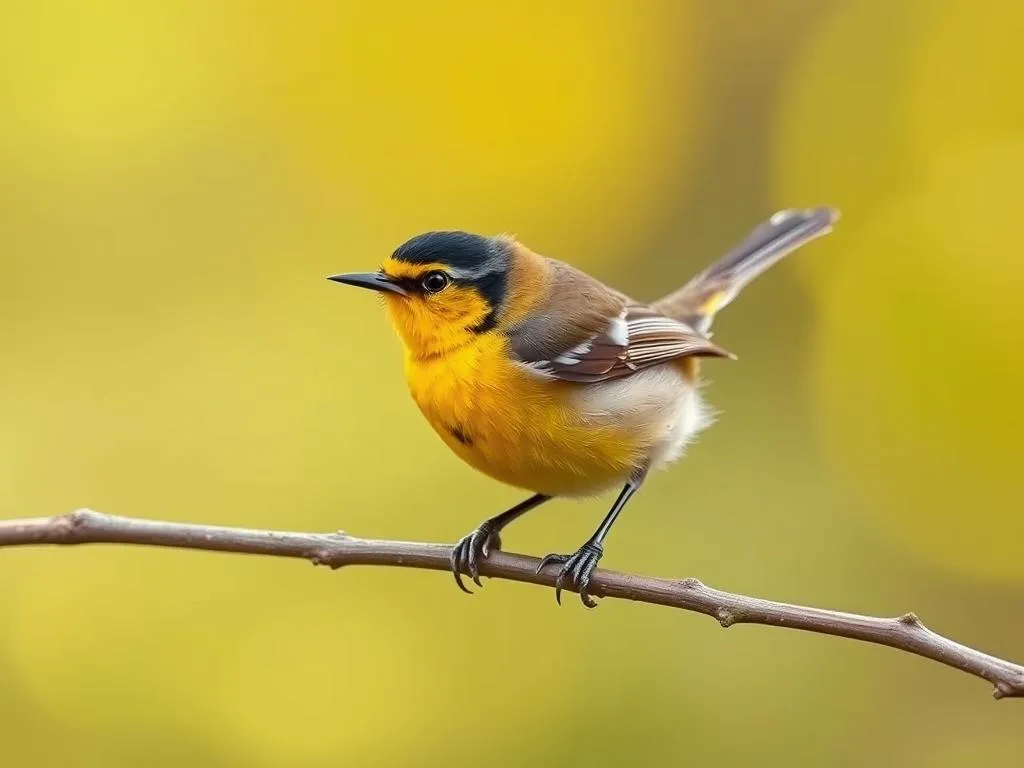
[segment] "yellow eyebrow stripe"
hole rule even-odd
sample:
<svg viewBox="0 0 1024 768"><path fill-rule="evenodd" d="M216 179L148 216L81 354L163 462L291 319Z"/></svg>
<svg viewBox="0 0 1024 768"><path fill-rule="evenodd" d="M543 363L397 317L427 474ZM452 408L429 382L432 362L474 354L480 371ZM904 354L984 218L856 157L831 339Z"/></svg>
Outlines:
<svg viewBox="0 0 1024 768"><path fill-rule="evenodd" d="M393 259L389 257L383 264L383 269L384 273L391 277L400 278L418 279L431 271L446 271L446 265L441 263L419 264L413 264Z"/></svg>

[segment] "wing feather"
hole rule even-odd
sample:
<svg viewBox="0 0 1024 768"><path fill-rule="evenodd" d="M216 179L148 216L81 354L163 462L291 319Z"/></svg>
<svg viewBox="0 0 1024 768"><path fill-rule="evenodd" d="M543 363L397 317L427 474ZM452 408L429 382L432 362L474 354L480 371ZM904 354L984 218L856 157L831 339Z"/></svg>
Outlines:
<svg viewBox="0 0 1024 768"><path fill-rule="evenodd" d="M603 329L587 339L547 359L521 360L533 371L552 378L577 382L597 382L627 376L636 371L662 364L686 356L709 356L732 357L730 353L713 343L705 336L683 322L664 316L646 305L629 304L616 316L608 319Z"/></svg>

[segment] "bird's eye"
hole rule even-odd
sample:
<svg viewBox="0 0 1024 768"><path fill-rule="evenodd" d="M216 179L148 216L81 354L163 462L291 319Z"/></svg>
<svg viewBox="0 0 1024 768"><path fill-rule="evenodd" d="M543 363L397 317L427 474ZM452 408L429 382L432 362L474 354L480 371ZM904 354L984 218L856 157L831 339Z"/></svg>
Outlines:
<svg viewBox="0 0 1024 768"><path fill-rule="evenodd" d="M429 293L437 293L444 289L449 283L449 277L443 272L439 271L435 271L429 273L422 278L421 284L424 290Z"/></svg>

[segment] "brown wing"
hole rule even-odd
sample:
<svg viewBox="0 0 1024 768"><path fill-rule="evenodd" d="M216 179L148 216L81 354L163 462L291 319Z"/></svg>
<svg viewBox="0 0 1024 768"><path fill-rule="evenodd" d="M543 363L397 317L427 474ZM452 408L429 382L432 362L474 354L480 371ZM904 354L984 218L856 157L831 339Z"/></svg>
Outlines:
<svg viewBox="0 0 1024 768"><path fill-rule="evenodd" d="M603 328L582 341L543 358L528 359L520 358L523 363L539 374L562 380L578 382L598 382L618 378L686 356L708 356L733 357L730 353L714 344L704 336L683 323L667 317L644 305L629 304L617 315L606 320Z"/></svg>
<svg viewBox="0 0 1024 768"><path fill-rule="evenodd" d="M520 363L539 375L575 382L597 382L617 378L685 356L732 356L684 322L669 317L649 306L635 302L584 273L564 263L527 253L531 259L543 259L531 268L544 271L546 291L535 294L527 306L515 307L523 318L507 329L511 352Z"/></svg>
<svg viewBox="0 0 1024 768"><path fill-rule="evenodd" d="M527 252L519 257L529 261L530 272L544 275L538 282L546 286L543 291L520 291L528 300L527 305L513 308L522 318L508 329L513 354L523 362L548 361L585 342L591 341L595 336L607 328L611 319L619 316L629 302L627 298L583 272L565 263Z"/></svg>

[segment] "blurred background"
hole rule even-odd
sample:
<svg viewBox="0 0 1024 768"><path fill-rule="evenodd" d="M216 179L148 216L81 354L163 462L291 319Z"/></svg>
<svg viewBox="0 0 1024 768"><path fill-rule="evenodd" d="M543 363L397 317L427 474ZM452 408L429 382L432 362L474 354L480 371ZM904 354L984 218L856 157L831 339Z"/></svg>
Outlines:
<svg viewBox="0 0 1024 768"><path fill-rule="evenodd" d="M0 9L0 516L50 515L86 505L112 514L451 542L522 496L462 466L423 421L404 389L399 346L374 298L324 281L331 272L374 268L398 243L427 228L515 233L534 249L576 264L641 299L674 289L778 208L830 203L844 212L835 234L808 246L749 289L716 325L716 338L741 358L706 366L719 421L672 471L653 477L614 530L604 565L790 601L888 616L915 609L932 628L993 653L1024 661L1023 292L1023 4L993 1L982 14L967 0L831 0L456 3L7 1ZM573 599L559 610L550 591L497 581L470 599L443 573L352 568L333 573L293 561L115 547L0 551L0 741L10 766L674 765L945 766L1017 764L1024 744L1020 705L992 702L987 683L908 655L842 640L746 625L725 631L703 616L609 600L587 612ZM509 529L506 547L535 554L575 549L604 513L610 499L554 503Z"/></svg>

